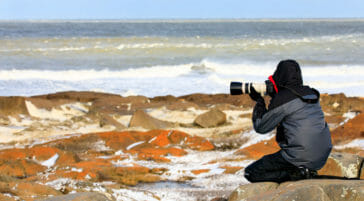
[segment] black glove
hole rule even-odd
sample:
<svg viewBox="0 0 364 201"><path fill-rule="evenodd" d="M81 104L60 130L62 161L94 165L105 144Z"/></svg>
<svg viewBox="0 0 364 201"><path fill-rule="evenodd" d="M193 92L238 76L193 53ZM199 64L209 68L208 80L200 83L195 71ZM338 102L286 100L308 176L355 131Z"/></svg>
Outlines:
<svg viewBox="0 0 364 201"><path fill-rule="evenodd" d="M250 91L249 95L251 99L257 102L264 103L264 100L262 96L256 91L252 85L250 87Z"/></svg>
<svg viewBox="0 0 364 201"><path fill-rule="evenodd" d="M253 110L253 112L252 119L254 123L256 120L257 119L261 119L263 115L267 112L267 110L265 106L264 99L262 98L263 99L259 99L256 104Z"/></svg>

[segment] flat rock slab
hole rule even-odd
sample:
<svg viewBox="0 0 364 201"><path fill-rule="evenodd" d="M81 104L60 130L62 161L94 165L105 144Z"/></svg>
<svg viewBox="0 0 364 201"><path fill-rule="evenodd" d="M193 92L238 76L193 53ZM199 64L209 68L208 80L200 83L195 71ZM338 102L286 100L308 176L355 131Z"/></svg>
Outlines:
<svg viewBox="0 0 364 201"><path fill-rule="evenodd" d="M259 201L285 201L289 200L302 201L310 200L321 201L355 201L364 200L364 180L331 180L327 179L323 180L316 179L314 180L305 180L294 182L286 182L279 185L277 183L267 182L248 184L237 188L229 197L229 201Z"/></svg>
<svg viewBox="0 0 364 201"><path fill-rule="evenodd" d="M110 199L104 195L99 193L91 192L86 192L82 193L78 193L59 196L54 197L43 200L44 201L111 201L114 199Z"/></svg>

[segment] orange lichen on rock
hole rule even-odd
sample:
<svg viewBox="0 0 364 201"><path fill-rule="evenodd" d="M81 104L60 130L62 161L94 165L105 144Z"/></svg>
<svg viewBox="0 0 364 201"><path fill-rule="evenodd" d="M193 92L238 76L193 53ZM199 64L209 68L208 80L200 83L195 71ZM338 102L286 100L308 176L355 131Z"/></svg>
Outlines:
<svg viewBox="0 0 364 201"><path fill-rule="evenodd" d="M46 168L43 166L34 162L34 161L26 159L18 159L16 160L11 160L5 161L7 160L1 160L0 163L0 172L2 175L6 175L12 177L20 178L24 178L35 175L39 172L43 172Z"/></svg>
<svg viewBox="0 0 364 201"><path fill-rule="evenodd" d="M318 174L321 175L325 175L338 176L342 176L341 171L342 173L342 168L340 166L334 159L330 158L327 160L324 167L318 171Z"/></svg>
<svg viewBox="0 0 364 201"><path fill-rule="evenodd" d="M200 151L204 151L213 150L215 148L213 144L204 138L196 136L192 137L187 137L186 143L189 148Z"/></svg>
<svg viewBox="0 0 364 201"><path fill-rule="evenodd" d="M364 138L364 123L363 125L364 119L364 113L358 115L354 118L350 120L346 123L344 125L340 126L333 131L331 133L333 144L336 144L342 142L348 142L355 139Z"/></svg>
<svg viewBox="0 0 364 201"><path fill-rule="evenodd" d="M151 154L141 153L139 154L138 155L138 159L141 160L153 161L158 162L170 162L171 160L167 158Z"/></svg>
<svg viewBox="0 0 364 201"><path fill-rule="evenodd" d="M24 153L24 149L15 149L17 148L13 149L1 150L0 155L0 160L6 160L13 159L11 160L19 159L23 159L27 157L27 155L25 151Z"/></svg>
<svg viewBox="0 0 364 201"><path fill-rule="evenodd" d="M29 156L36 159L37 160L42 161L47 160L56 154L59 154L60 156L61 150L57 149L58 148L48 147L34 147L26 150L28 156Z"/></svg>
<svg viewBox="0 0 364 201"><path fill-rule="evenodd" d="M192 170L191 172L196 175L198 175L202 173L206 173L210 171L210 169L200 169L198 170Z"/></svg>
<svg viewBox="0 0 364 201"><path fill-rule="evenodd" d="M234 174L238 171L242 169L242 167L236 166L223 166L219 167L225 169L224 173L227 174Z"/></svg>
<svg viewBox="0 0 364 201"><path fill-rule="evenodd" d="M264 156L264 155L271 154L276 152L280 149L274 138L270 139L272 140L268 140L260 142L256 144L251 145L245 148L239 150L234 153L236 154L240 154L244 155L248 158L253 159L258 159Z"/></svg>
<svg viewBox="0 0 364 201"><path fill-rule="evenodd" d="M182 149L172 147L170 148L143 148L139 150L138 149L138 154L142 154L158 156L169 156L167 155L176 156L182 156L187 154L187 152Z"/></svg>
<svg viewBox="0 0 364 201"><path fill-rule="evenodd" d="M127 146L136 142L137 140L132 136L137 132L105 132L103 133L98 133L97 135L102 138L105 142L107 146L115 150L126 149Z"/></svg>
<svg viewBox="0 0 364 201"><path fill-rule="evenodd" d="M170 144L170 142L168 138L168 134L169 132L167 131L165 131L163 132L155 137L156 138L152 138L150 143L157 146L162 147L164 147Z"/></svg>

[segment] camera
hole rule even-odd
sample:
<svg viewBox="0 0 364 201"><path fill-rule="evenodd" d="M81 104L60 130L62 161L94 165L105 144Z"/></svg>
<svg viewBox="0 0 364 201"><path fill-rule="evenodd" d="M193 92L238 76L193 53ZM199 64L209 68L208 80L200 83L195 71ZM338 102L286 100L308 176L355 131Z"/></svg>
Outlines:
<svg viewBox="0 0 364 201"><path fill-rule="evenodd" d="M263 83L259 83L245 82L238 82L234 81L230 83L230 94L233 95L249 94L251 91L251 87L254 87L255 90L263 96L269 94L274 93L274 87L271 81L267 80Z"/></svg>

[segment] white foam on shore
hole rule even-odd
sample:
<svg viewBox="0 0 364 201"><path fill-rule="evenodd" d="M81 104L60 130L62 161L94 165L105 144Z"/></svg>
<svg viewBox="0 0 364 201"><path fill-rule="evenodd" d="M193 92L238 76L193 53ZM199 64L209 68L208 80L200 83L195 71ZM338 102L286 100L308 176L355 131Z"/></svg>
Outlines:
<svg viewBox="0 0 364 201"><path fill-rule="evenodd" d="M229 89L230 81L255 82L262 83L273 73L277 65L276 61L259 62L245 61L235 62L219 61L204 59L199 62L173 65L159 65L144 67L113 70L107 69L36 70L22 70L18 69L6 70L0 70L0 78L3 82L0 86L8 89L0 94L5 96L14 95L26 95L26 96L50 93L58 91L66 91L70 90L89 91L96 89L105 92L127 95L143 95L151 97L170 94L177 96L195 93L229 93ZM344 93L349 96L364 96L364 65L343 65L301 65L304 83L318 89L321 93Z"/></svg>

